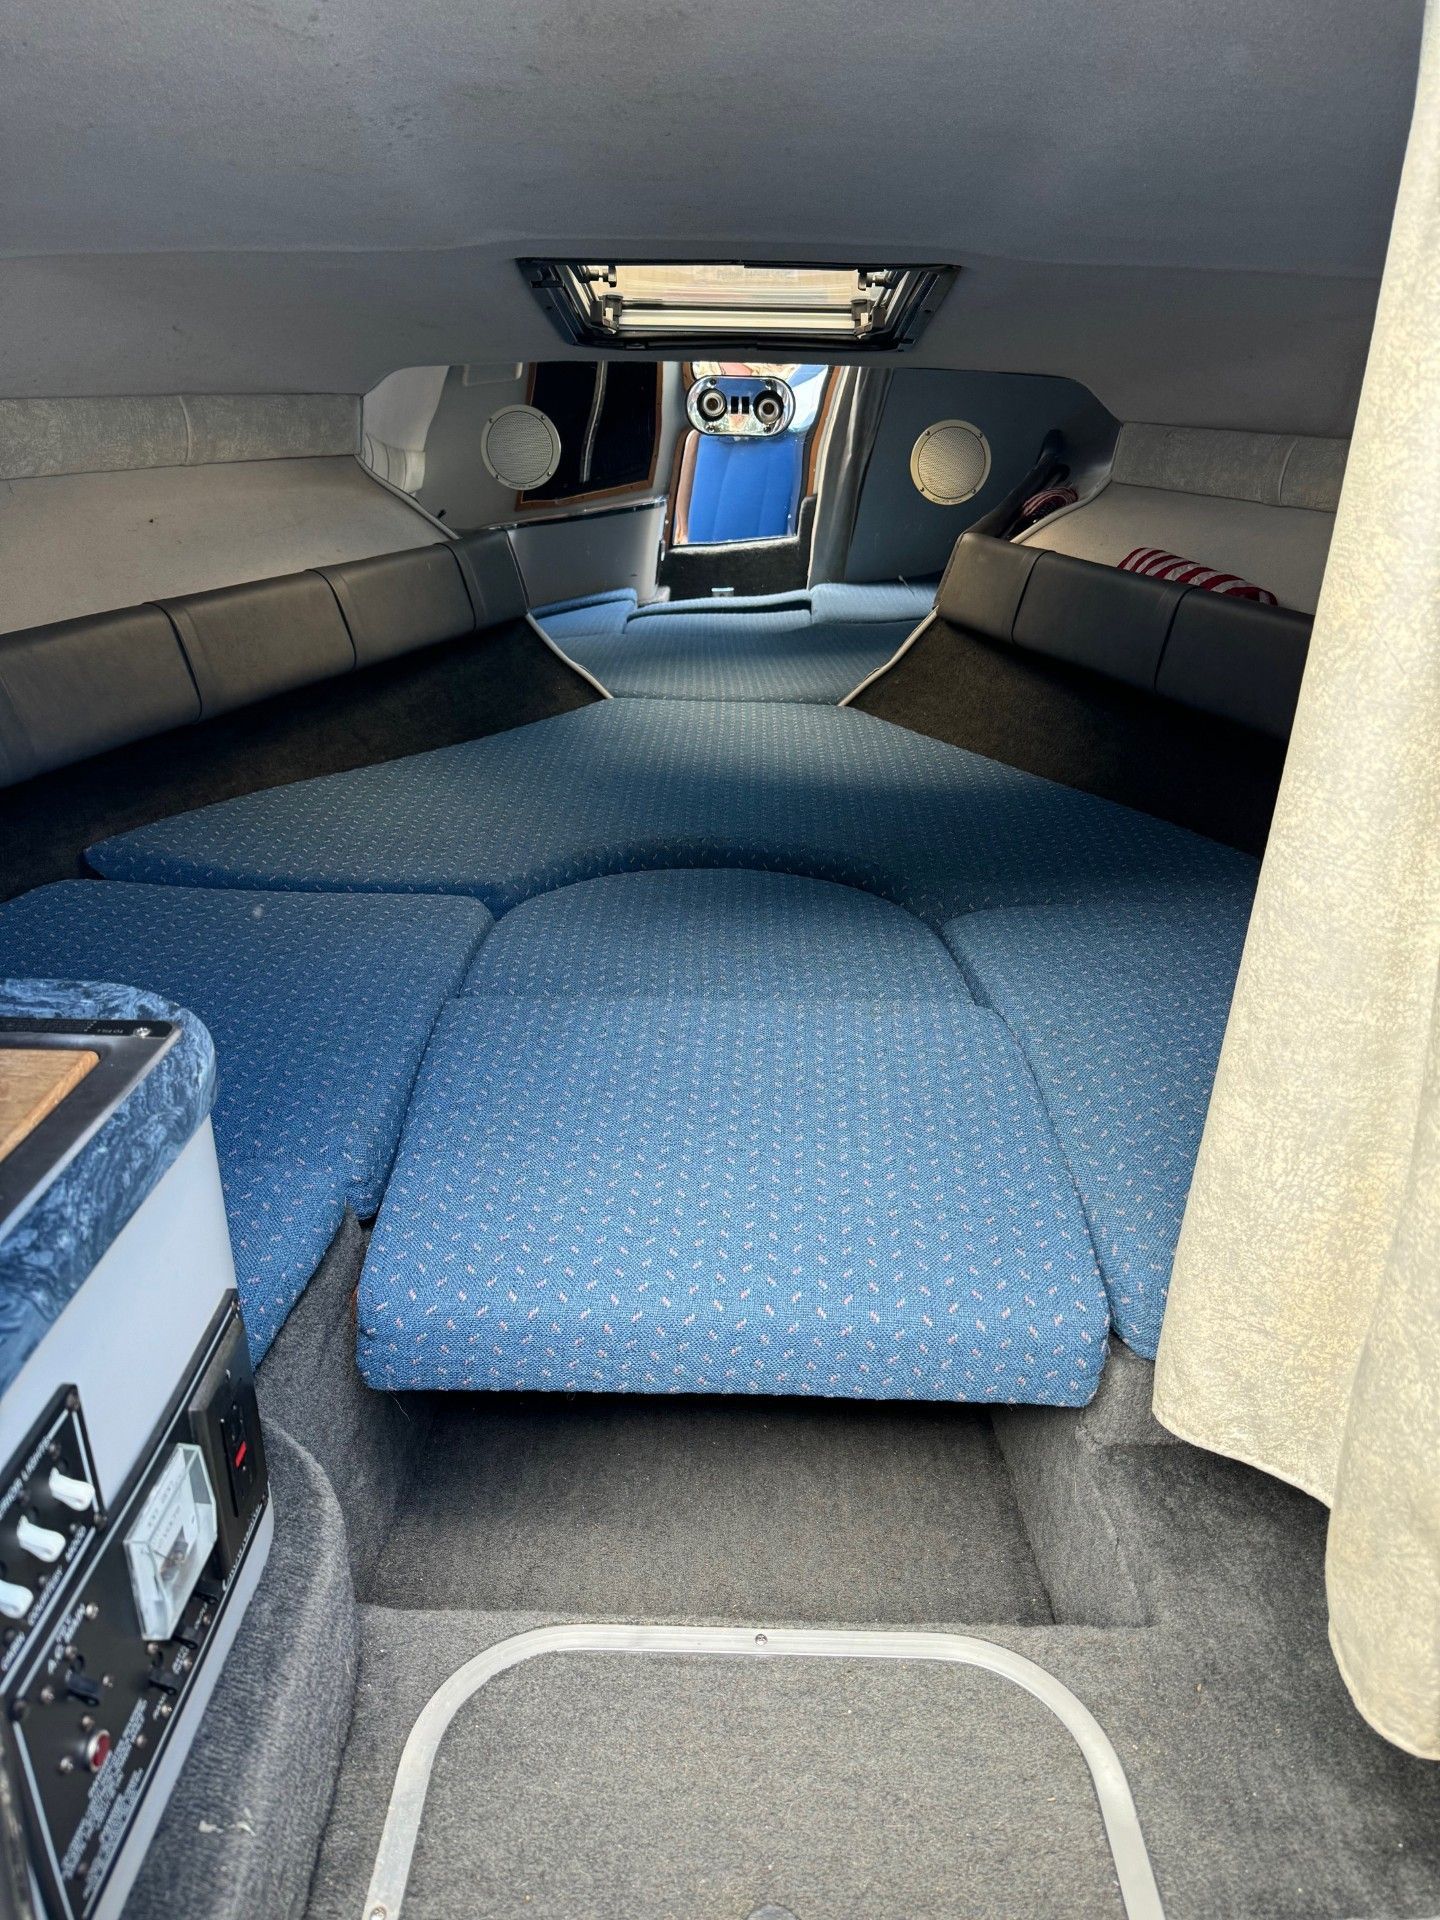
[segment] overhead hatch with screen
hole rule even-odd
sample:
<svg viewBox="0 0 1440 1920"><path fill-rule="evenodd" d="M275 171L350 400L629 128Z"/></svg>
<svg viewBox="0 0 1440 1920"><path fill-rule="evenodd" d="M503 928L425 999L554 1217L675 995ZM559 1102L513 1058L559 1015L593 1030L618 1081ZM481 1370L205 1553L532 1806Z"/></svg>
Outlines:
<svg viewBox="0 0 1440 1920"><path fill-rule="evenodd" d="M839 352L895 352L913 346L957 271L952 266L802 265L735 263L636 263L529 259L519 262L527 280L564 337L574 345L691 352L736 347Z"/></svg>

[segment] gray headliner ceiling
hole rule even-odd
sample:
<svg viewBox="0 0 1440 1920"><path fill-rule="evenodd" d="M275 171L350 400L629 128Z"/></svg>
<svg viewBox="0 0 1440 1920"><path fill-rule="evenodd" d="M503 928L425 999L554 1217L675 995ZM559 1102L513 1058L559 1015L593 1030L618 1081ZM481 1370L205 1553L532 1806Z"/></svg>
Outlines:
<svg viewBox="0 0 1440 1920"><path fill-rule="evenodd" d="M179 0L11 0L0 36L0 392L296 387L357 390L398 364L552 354L557 346L512 264L524 252L957 259L967 269L917 357L922 361L1072 374L1123 415L1323 429L1344 424L1354 399L1409 113L1421 0L902 0L887 7L850 0L606 0L249 0L214 8Z"/></svg>

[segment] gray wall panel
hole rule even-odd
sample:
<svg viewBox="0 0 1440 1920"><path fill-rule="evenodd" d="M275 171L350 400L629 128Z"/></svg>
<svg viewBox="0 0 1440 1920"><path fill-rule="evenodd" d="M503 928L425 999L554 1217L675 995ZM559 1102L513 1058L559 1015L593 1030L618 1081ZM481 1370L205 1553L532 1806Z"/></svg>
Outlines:
<svg viewBox="0 0 1440 1920"><path fill-rule="evenodd" d="M939 575L961 533L1000 501L1030 469L1047 430L1071 422L1083 438L1114 430L1104 412L1086 391L1071 381L977 373L947 373L903 367L896 368L866 475L844 578L855 582ZM910 451L923 428L946 418L961 418L980 428L991 443L992 461L987 482L973 499L953 509L930 504L914 487L909 472Z"/></svg>

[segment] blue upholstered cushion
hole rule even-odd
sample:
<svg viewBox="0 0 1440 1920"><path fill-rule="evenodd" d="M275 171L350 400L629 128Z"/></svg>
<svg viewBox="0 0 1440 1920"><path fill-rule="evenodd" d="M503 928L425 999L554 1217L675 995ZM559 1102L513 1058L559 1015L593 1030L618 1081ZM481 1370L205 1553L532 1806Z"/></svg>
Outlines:
<svg viewBox="0 0 1440 1920"><path fill-rule="evenodd" d="M799 587L766 594L745 595L735 594L709 594L689 598L653 600L638 608L635 618L642 621L658 618L665 619L682 612L736 612L790 610L808 611L812 603L811 588Z"/></svg>
<svg viewBox="0 0 1440 1920"><path fill-rule="evenodd" d="M638 605L638 596L634 588L619 588L572 597L551 603L541 611L547 614L563 614L584 610L611 607L624 607L633 613Z"/></svg>
<svg viewBox="0 0 1440 1920"><path fill-rule="evenodd" d="M897 583L820 585L797 594L652 604L624 618L618 604L542 610L535 616L559 645L616 696L709 700L772 700L823 704L838 702L893 655L933 602L933 588Z"/></svg>
<svg viewBox="0 0 1440 1920"><path fill-rule="evenodd" d="M1150 1358L1156 1351L1175 1246L1210 1094L1251 904L1250 886L1166 887L1125 898L976 914L952 922L944 931L979 1000L997 1010L1019 1038L1040 1088L1085 1207L1118 1331L1133 1349Z"/></svg>
<svg viewBox="0 0 1440 1920"><path fill-rule="evenodd" d="M624 633L627 623L636 610L638 600L632 590L555 604L535 611L534 617L565 652L571 653L571 641L611 638Z"/></svg>
<svg viewBox="0 0 1440 1920"><path fill-rule="evenodd" d="M462 991L519 995L611 996L661 994L909 1000L932 995L970 999L959 968L935 932L904 910L854 889L819 880L744 870L681 870L609 876L538 896L507 914L481 949Z"/></svg>
<svg viewBox="0 0 1440 1920"><path fill-rule="evenodd" d="M715 595L675 600L656 600L639 607L633 617L641 622L687 612L734 612L792 610L809 611L820 617L845 623L901 620L917 623L933 606L939 578L916 582L898 580L875 583L822 583L761 595Z"/></svg>
<svg viewBox="0 0 1440 1920"><path fill-rule="evenodd" d="M465 744L237 798L100 843L88 857L110 877L205 886L474 894L499 913L534 893L603 874L649 867L745 866L810 874L876 891L938 926L965 910L1101 896L1175 882L1252 877L1253 861L1181 829L847 709L787 704L611 701Z"/></svg>
<svg viewBox="0 0 1440 1920"><path fill-rule="evenodd" d="M696 700L767 700L822 704L838 702L893 656L911 629L905 621L873 624L817 621L805 613L779 611L747 613L707 611L629 622L624 629L604 635L555 634L559 644L614 696Z"/></svg>
<svg viewBox="0 0 1440 1920"><path fill-rule="evenodd" d="M770 438L746 438L702 434L697 442L687 515L687 540L693 544L754 541L787 536L794 533L803 467L804 435L794 432Z"/></svg>
<svg viewBox="0 0 1440 1920"><path fill-rule="evenodd" d="M361 1373L375 1388L526 1388L669 1392L750 1392L1082 1404L1095 1392L1108 1311L1084 1221L1019 1049L998 1018L954 996L895 1003L644 997L571 1001L498 995L457 1001L442 1014L424 1064L360 1286Z"/></svg>
<svg viewBox="0 0 1440 1920"><path fill-rule="evenodd" d="M162 994L199 1014L213 1037L219 1069L214 1127L251 1350L262 1355L326 1250L347 1205L364 1216L378 1207L417 1067L441 1001L454 992L491 920L474 901L344 898L71 882L39 889L0 908L0 972L109 978Z"/></svg>
<svg viewBox="0 0 1440 1920"><path fill-rule="evenodd" d="M924 582L893 581L874 583L817 583L808 590L815 619L850 623L901 622L909 631L932 610L939 581L932 579Z"/></svg>

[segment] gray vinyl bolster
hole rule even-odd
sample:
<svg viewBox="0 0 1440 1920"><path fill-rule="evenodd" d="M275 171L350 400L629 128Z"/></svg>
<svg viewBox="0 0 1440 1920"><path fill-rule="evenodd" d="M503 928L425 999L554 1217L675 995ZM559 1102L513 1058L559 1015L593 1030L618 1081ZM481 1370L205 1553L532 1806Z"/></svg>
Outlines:
<svg viewBox="0 0 1440 1920"><path fill-rule="evenodd" d="M395 657L524 617L527 599L507 535L486 531L413 549L0 635L0 787L123 745Z"/></svg>
<svg viewBox="0 0 1440 1920"><path fill-rule="evenodd" d="M408 550L0 635L0 787L117 747L435 644L523 618L527 608L524 587L506 534L485 531Z"/></svg>
<svg viewBox="0 0 1440 1920"><path fill-rule="evenodd" d="M1148 577L969 531L959 539L938 592L940 618L958 627L1096 672L1191 707L1287 739L1305 666L1312 623L1309 615Z"/></svg>
<svg viewBox="0 0 1440 1920"><path fill-rule="evenodd" d="M200 718L200 697L170 621L158 607L148 605L0 635L0 785L8 785Z"/></svg>
<svg viewBox="0 0 1440 1920"><path fill-rule="evenodd" d="M482 629L523 619L528 609L526 591L508 534L497 529L462 535L453 548L474 608L476 629Z"/></svg>
<svg viewBox="0 0 1440 1920"><path fill-rule="evenodd" d="M442 542L411 550L318 569L332 587L352 639L357 664L362 667L435 643L462 637L475 631L476 619L469 592L452 543Z"/></svg>
<svg viewBox="0 0 1440 1920"><path fill-rule="evenodd" d="M1106 674L1148 691L1155 690L1156 676L1176 611L1188 588L1051 552L1042 552L1032 572L1016 616L1013 637L1017 644Z"/></svg>
<svg viewBox="0 0 1440 1920"><path fill-rule="evenodd" d="M1156 691L1164 696L1284 738L1289 736L1308 653L1312 623L1309 615L1196 589L1187 593L1177 609L1156 679Z"/></svg>
<svg viewBox="0 0 1440 1920"><path fill-rule="evenodd" d="M354 669L357 657L332 587L319 573L305 572L161 602L173 622L200 695L202 719Z"/></svg>

